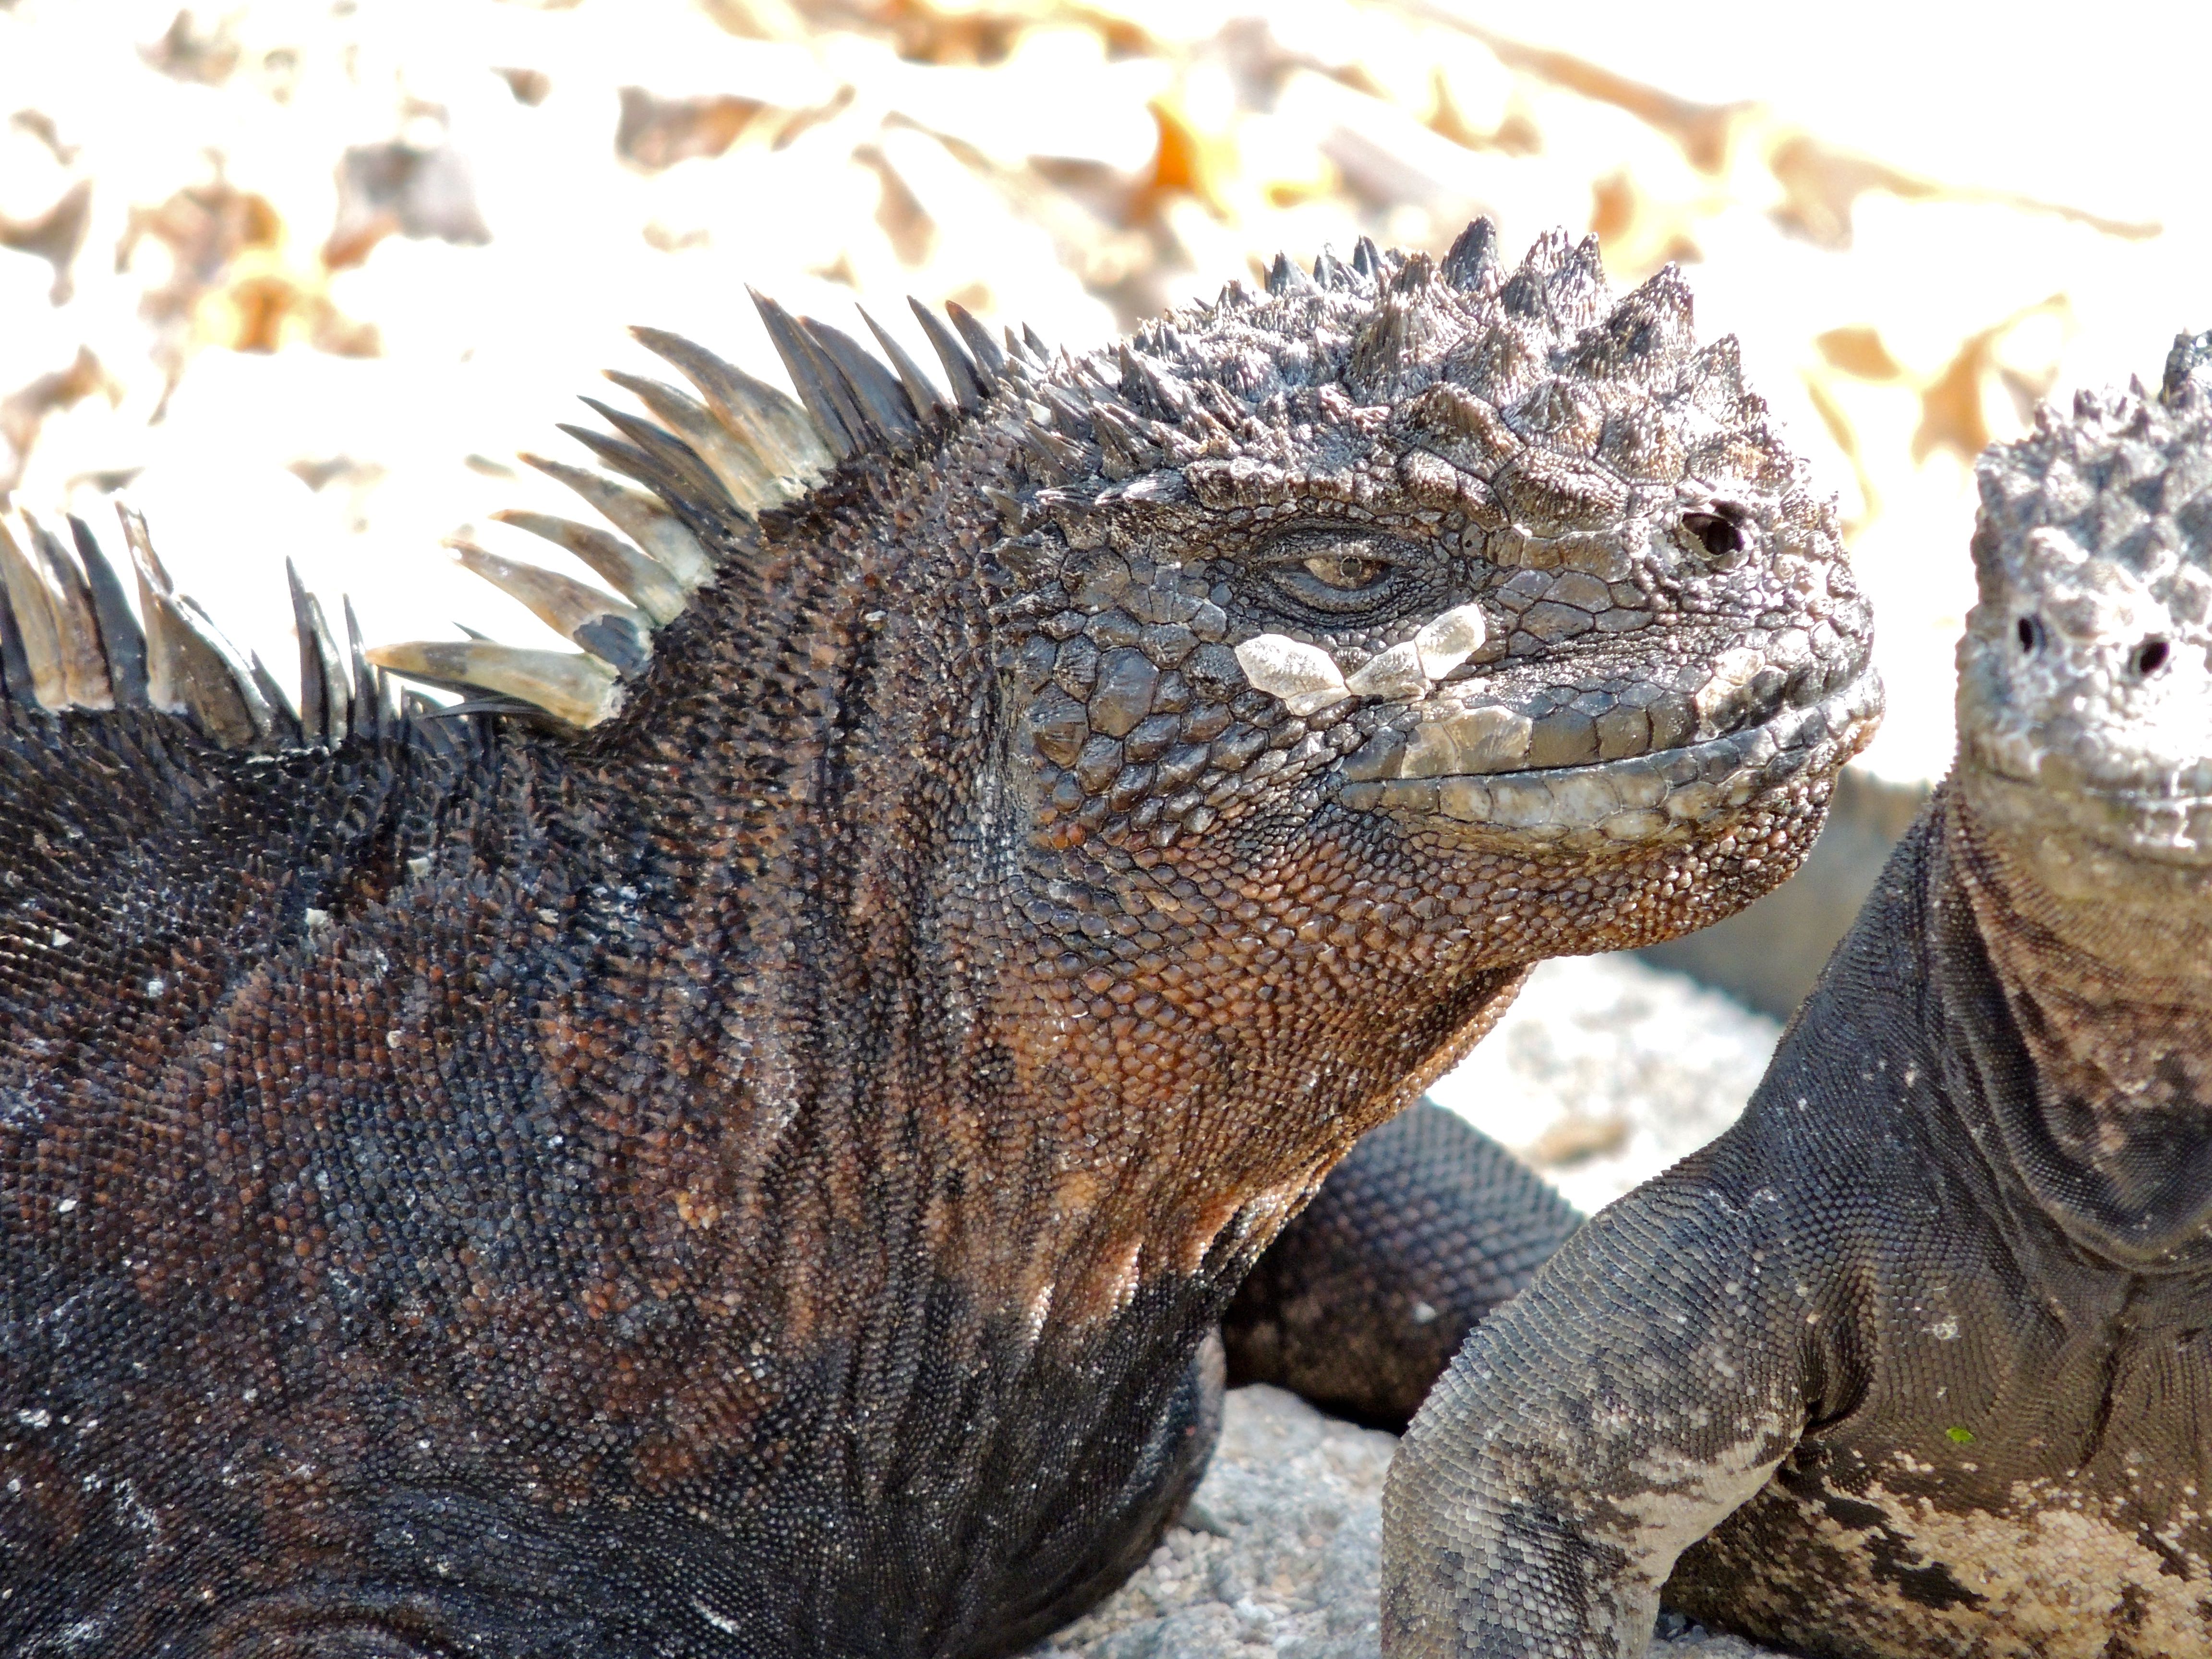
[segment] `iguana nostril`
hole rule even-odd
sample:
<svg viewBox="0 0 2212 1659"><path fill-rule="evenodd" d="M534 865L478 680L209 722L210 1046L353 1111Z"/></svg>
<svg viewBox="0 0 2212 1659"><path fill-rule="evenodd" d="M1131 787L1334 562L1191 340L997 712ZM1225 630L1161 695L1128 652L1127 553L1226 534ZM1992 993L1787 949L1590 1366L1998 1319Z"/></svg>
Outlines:
<svg viewBox="0 0 2212 1659"><path fill-rule="evenodd" d="M2033 653L2039 647L2042 633L2039 620L2033 616L2023 615L2017 621L2015 631L2021 647L2024 653Z"/></svg>
<svg viewBox="0 0 2212 1659"><path fill-rule="evenodd" d="M2137 678L2146 678L2159 672L2166 664L2170 654L2170 644L2164 640L2152 639L2143 641L2132 653L2130 665L2132 672Z"/></svg>
<svg viewBox="0 0 2212 1659"><path fill-rule="evenodd" d="M1685 514L1681 523L1698 541L1710 556L1717 560L1730 558L1743 552L1744 540L1741 527L1730 519L1719 514L1701 512Z"/></svg>

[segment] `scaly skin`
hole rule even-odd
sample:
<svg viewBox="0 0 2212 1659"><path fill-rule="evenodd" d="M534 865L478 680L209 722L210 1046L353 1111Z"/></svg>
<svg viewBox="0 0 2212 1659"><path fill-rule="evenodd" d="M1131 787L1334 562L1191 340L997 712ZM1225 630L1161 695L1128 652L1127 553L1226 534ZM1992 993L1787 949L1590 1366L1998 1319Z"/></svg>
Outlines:
<svg viewBox="0 0 2212 1659"><path fill-rule="evenodd" d="M1718 1141L1595 1217L1456 1358L1404 1441L1384 1501L1387 1653L1635 1659L1660 1602L1809 1655L1871 1659L2140 1659L2212 1651L2212 1359L2204 1329L2212 1297L2212 336L2178 343L2161 395L2088 396L1984 458L1975 556L1980 596L1959 651L1959 758L1792 1026L1743 1119Z"/></svg>
<svg viewBox="0 0 2212 1659"><path fill-rule="evenodd" d="M0 816L0 1649L139 1654L982 1655L1014 1650L1097 1600L1139 1561L1204 1465L1220 1373L1214 1322L1260 1253L1342 1156L1475 1041L1537 957L1643 944L1724 915L1784 876L1817 831L1832 774L1872 726L1867 625L1833 525L1737 380L1732 342L1696 350L1672 272L1614 303L1588 245L1549 239L1510 271L1477 226L1442 267L1373 252L1180 314L1103 353L945 349L953 409L769 308L807 412L662 338L709 401L626 381L686 441L608 410L626 441L586 440L660 497L604 496L636 548L535 522L624 585L636 609L478 560L599 653L556 662L473 643L389 647L382 663L531 699L572 724L401 715L316 643L301 727L256 701L149 561L144 690L69 595L75 567L15 557Z"/></svg>

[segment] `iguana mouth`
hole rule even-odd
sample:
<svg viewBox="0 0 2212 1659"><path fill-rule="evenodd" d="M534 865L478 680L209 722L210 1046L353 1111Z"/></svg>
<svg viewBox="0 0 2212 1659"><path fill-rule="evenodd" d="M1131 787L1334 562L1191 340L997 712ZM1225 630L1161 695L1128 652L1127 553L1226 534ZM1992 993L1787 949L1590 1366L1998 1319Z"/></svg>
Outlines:
<svg viewBox="0 0 2212 1659"><path fill-rule="evenodd" d="M1540 841L1590 836L1623 844L1676 840L1778 788L1808 769L1831 772L1869 741L1883 708L1879 674L1863 663L1849 683L1810 702L1782 703L1759 721L1719 736L1591 763L1551 768L1450 771L1426 776L1403 775L1423 766L1424 753L1416 743L1366 762L1399 774L1347 781L1337 798L1352 810L1418 812ZM1498 705L1474 705L1431 724L1480 716ZM1362 769L1355 755L1346 774Z"/></svg>
<svg viewBox="0 0 2212 1659"><path fill-rule="evenodd" d="M2030 821L2063 817L2075 828L2130 855L2160 863L2196 866L2212 863L2212 760L2201 760L2178 769L2121 777L2083 777L2075 766L2054 767L2055 752L1993 738L1985 732L1967 732L1961 746L1961 764L1998 789Z"/></svg>

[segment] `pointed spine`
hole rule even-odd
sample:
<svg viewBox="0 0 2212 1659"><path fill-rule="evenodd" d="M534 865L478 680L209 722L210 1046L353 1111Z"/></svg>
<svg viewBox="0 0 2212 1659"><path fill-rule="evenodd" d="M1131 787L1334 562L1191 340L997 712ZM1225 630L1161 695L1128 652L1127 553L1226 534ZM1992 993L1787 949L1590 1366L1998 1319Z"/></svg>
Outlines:
<svg viewBox="0 0 2212 1659"><path fill-rule="evenodd" d="M25 651L22 634L13 609L6 582L0 580L0 697L21 707L37 707L36 683Z"/></svg>
<svg viewBox="0 0 2212 1659"><path fill-rule="evenodd" d="M1496 287L1502 269L1496 226L1486 216L1473 220L1454 241L1443 259L1440 269L1444 279L1460 290L1472 294L1486 294Z"/></svg>
<svg viewBox="0 0 2212 1659"><path fill-rule="evenodd" d="M271 724L270 735L279 747L299 747L303 730L298 716L282 685L276 680L257 653L248 653L247 664L252 684L270 712Z"/></svg>
<svg viewBox="0 0 2212 1659"><path fill-rule="evenodd" d="M959 408L973 412L982 408L988 392L985 380L952 331L918 300L909 297L908 303L945 369Z"/></svg>
<svg viewBox="0 0 2212 1659"><path fill-rule="evenodd" d="M945 312L968 348L985 384L992 385L1003 375L1005 365L1002 351L978 320L963 307L949 300L945 304Z"/></svg>
<svg viewBox="0 0 2212 1659"><path fill-rule="evenodd" d="M751 449L738 441L706 405L665 383L615 370L608 370L605 378L638 398L649 411L698 455L737 504L750 515L763 505L774 505L783 496L776 477Z"/></svg>
<svg viewBox="0 0 2212 1659"><path fill-rule="evenodd" d="M373 739L384 734L383 710L388 696L382 674L369 659L359 620L349 595L341 601L347 635L346 643L353 693L348 718L353 733Z"/></svg>
<svg viewBox="0 0 2212 1659"><path fill-rule="evenodd" d="M494 554L467 540L456 538L448 543L461 565L525 605L556 631L604 659L625 678L641 673L649 664L652 652L649 623L643 612L592 587L536 565Z"/></svg>
<svg viewBox="0 0 2212 1659"><path fill-rule="evenodd" d="M737 504L706 463L687 444L657 426L592 398L579 399L616 428L635 450L621 462L630 476L676 503L690 503L711 519L738 513ZM623 447L617 444L601 454L620 453Z"/></svg>
<svg viewBox="0 0 2212 1659"><path fill-rule="evenodd" d="M249 665L193 602L179 597L153 547L143 516L119 501L117 509L136 569L147 627L149 702L158 711L190 717L210 740L227 747L249 748L264 745L273 731L274 714L253 681Z"/></svg>
<svg viewBox="0 0 2212 1659"><path fill-rule="evenodd" d="M45 566L69 702L71 707L92 710L111 709L116 706L88 586L71 556L45 526L26 512L21 518L33 548Z"/></svg>
<svg viewBox="0 0 2212 1659"><path fill-rule="evenodd" d="M921 368L899 343L883 328L865 309L860 311L862 318L896 370L912 406L924 418L944 406L942 398Z"/></svg>
<svg viewBox="0 0 2212 1659"><path fill-rule="evenodd" d="M860 410L868 437L895 438L915 428L919 414L896 377L849 336L830 325L810 318L798 319L809 337L842 377L847 391Z"/></svg>
<svg viewBox="0 0 2212 1659"><path fill-rule="evenodd" d="M1318 291L1316 283L1299 266L1289 259L1286 253L1279 251L1270 269L1267 281L1267 292L1276 296Z"/></svg>
<svg viewBox="0 0 2212 1659"><path fill-rule="evenodd" d="M860 408L833 364L781 305L754 290L748 289L772 343L808 413L838 459L846 459L864 446L864 420Z"/></svg>
<svg viewBox="0 0 2212 1659"><path fill-rule="evenodd" d="M613 670L592 655L526 649L473 641L414 641L374 647L367 655L376 666L404 676L456 688L482 690L521 700L570 725L586 729L617 713L622 701L619 681Z"/></svg>
<svg viewBox="0 0 2212 1659"><path fill-rule="evenodd" d="M144 635L131 611L118 574L86 521L72 514L67 520L89 591L116 707L141 708L148 706Z"/></svg>
<svg viewBox="0 0 2212 1659"><path fill-rule="evenodd" d="M774 475L803 488L818 481L836 459L803 408L783 393L680 336L641 326L632 330L633 336L690 379L714 414L738 441L754 452Z"/></svg>
<svg viewBox="0 0 2212 1659"><path fill-rule="evenodd" d="M348 732L351 684L316 597L307 590L292 560L287 558L286 569L300 658L300 720L305 742L337 744L343 742Z"/></svg>
<svg viewBox="0 0 2212 1659"><path fill-rule="evenodd" d="M551 542L578 558L659 625L664 625L682 613L687 603L685 590L670 574L626 542L607 532L551 515L526 510L507 509L491 514L492 519Z"/></svg>
<svg viewBox="0 0 2212 1659"><path fill-rule="evenodd" d="M713 574L713 562L696 536L654 497L625 487L586 469L525 452L518 459L570 489L667 571L687 592L696 589Z"/></svg>
<svg viewBox="0 0 2212 1659"><path fill-rule="evenodd" d="M43 571L23 550L4 523L0 520L0 580L6 587L35 702L51 712L68 707L68 687L52 603Z"/></svg>

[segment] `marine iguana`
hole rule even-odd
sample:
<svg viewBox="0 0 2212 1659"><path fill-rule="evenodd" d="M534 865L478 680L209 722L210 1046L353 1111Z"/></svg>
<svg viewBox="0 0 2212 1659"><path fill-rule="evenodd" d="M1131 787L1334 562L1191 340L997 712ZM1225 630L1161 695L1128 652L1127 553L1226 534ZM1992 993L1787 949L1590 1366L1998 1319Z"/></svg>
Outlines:
<svg viewBox="0 0 2212 1659"><path fill-rule="evenodd" d="M1017 1650L1104 1594L1139 1560L1204 1464L1221 1376L1215 1322L1261 1252L1349 1149L1476 1040L1537 957L1640 944L1723 915L1786 875L1819 827L1832 776L1876 717L1867 618L1825 506L1741 385L1732 340L1699 348L1671 269L1616 301L1590 241L1548 237L1511 269L1479 223L1438 263L1360 246L1075 356L924 313L951 397L885 337L890 368L842 334L761 302L799 404L681 339L641 334L696 391L620 376L654 418L594 404L617 435L571 429L632 487L546 460L620 532L514 515L590 563L623 598L474 547L462 556L586 647L561 655L473 641L342 651L302 591L299 708L178 596L128 514L145 635L89 532L8 547L0 768L0 1650L89 1655L986 1655ZM385 670L468 688L456 710L396 703Z"/></svg>
<svg viewBox="0 0 2212 1659"><path fill-rule="evenodd" d="M1958 757L1790 1028L1742 1120L1712 1145L1598 1214L1455 1358L1403 1441L1385 1492L1386 1652L1628 1659L1644 1652L1658 1603L1815 1656L2134 1659L2212 1649L2212 335L2178 341L2160 393L2085 394L1980 461L1976 604L1959 650Z"/></svg>

